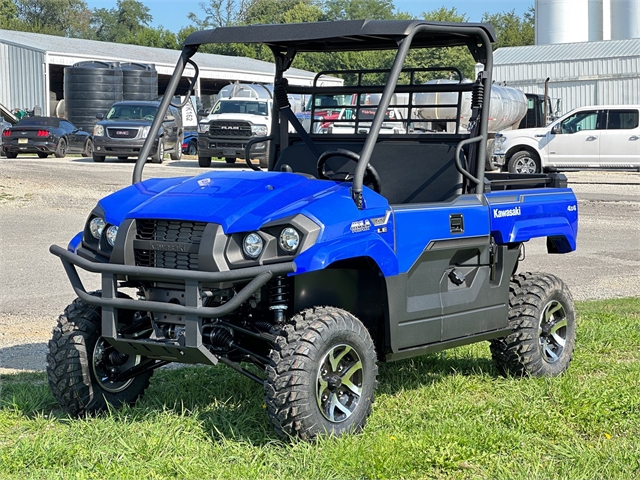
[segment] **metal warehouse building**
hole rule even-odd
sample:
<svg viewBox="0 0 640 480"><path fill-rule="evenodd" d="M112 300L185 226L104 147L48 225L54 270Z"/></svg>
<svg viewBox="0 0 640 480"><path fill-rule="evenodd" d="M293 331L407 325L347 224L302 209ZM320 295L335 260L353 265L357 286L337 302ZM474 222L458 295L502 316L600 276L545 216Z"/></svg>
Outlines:
<svg viewBox="0 0 640 480"><path fill-rule="evenodd" d="M493 79L498 83L504 83L530 93L544 93L544 80L549 78L549 95L552 100L560 99L562 114L577 107L610 104L617 105L640 104L640 39L625 39L604 41L501 48L495 51Z"/></svg>
<svg viewBox="0 0 640 480"><path fill-rule="evenodd" d="M180 51L71 38L15 31L0 30L0 103L12 110L16 108L31 109L38 105L42 110L42 115L50 115L57 102L63 98L63 88L64 68L78 62L90 60L154 64L158 74L159 95L164 92L179 56ZM202 96L216 94L223 86L235 81L255 83L273 83L274 65L268 62L240 57L197 53L193 58L200 68L199 81L196 87L196 95ZM291 84L300 85L311 85L315 74L307 71L292 68L285 74ZM186 91L189 76L194 74L193 68L187 67L180 89ZM322 84L342 84L342 79L323 77Z"/></svg>

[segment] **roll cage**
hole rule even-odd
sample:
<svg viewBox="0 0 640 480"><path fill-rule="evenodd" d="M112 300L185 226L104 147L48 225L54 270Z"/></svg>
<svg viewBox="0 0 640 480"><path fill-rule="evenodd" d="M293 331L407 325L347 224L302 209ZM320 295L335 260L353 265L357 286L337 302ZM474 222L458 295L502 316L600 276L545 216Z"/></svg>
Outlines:
<svg viewBox="0 0 640 480"><path fill-rule="evenodd" d="M394 93L408 93L407 107L411 112L413 92L458 92L458 98L457 106L456 131L458 126L462 92L473 91L472 112L468 137L458 143L455 156L456 166L466 180L466 190L470 193L483 193L485 170L484 153L486 149L488 117L489 108L484 108L484 98L490 99L492 63L491 43L496 39L493 28L490 24L451 23L410 20L377 21L359 20L350 21L227 27L193 33L187 38L149 134L134 168L133 183L141 182L143 167L152 147L152 140L156 136L187 65L193 65L196 73L191 81L187 97L191 94L198 75L198 67L192 59L201 44L220 43L242 43L265 44L273 52L275 61L274 92L275 101L272 123L272 135L264 140L271 140L269 150L269 170L274 169L278 156L287 145L288 123L292 124L296 131L312 152L317 152L312 138L304 130L289 107L287 93L314 95L366 94L381 93L381 97L369 126L354 174L352 190L353 199L359 208L363 207L362 192L364 176L383 123ZM317 78L311 87L288 86L284 74L290 67L298 52L334 52L358 50L397 50L391 69L384 71L387 80L383 86L363 85L360 76L356 86L320 86ZM404 73L412 77L408 84L398 84L408 52L412 48L436 48L454 46L466 46L476 61L485 65L474 83L467 83L414 85L414 72L434 69L405 69ZM428 107L443 107L432 105L422 105ZM315 121L312 110L311 122Z"/></svg>

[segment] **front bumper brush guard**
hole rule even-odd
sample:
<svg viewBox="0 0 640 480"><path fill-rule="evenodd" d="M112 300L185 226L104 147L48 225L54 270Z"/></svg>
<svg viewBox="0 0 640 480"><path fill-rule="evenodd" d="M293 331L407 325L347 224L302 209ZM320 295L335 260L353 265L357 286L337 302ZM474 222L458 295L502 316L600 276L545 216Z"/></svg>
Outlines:
<svg viewBox="0 0 640 480"><path fill-rule="evenodd" d="M57 245L52 245L49 251L60 258L75 293L88 304L102 307L102 336L121 353L184 363L202 363L215 365L218 360L202 343L201 331L203 318L219 318L232 312L248 299L274 276L296 272L295 262L290 262L218 272L189 271L94 262L83 258ZM117 309L141 311L179 315L182 320L165 322L181 324L185 329L184 337L176 341L122 338L117 331ZM117 283L117 276L123 276L158 281L180 282L185 284L185 305L153 301L118 298ZM240 281L250 279L249 283L229 301L217 307L203 307L200 292L200 284ZM87 293L75 267L102 275L102 296Z"/></svg>

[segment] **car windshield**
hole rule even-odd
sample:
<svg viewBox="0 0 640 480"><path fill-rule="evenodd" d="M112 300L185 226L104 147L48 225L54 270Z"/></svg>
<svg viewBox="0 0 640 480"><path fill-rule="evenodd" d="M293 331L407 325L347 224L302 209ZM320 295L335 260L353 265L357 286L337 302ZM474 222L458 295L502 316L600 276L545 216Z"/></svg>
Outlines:
<svg viewBox="0 0 640 480"><path fill-rule="evenodd" d="M211 113L213 114L234 113L268 116L267 115L268 110L266 102L235 100L221 100L216 103Z"/></svg>
<svg viewBox="0 0 640 480"><path fill-rule="evenodd" d="M57 118L45 117L25 117L18 122L16 126L40 126L59 127L61 121Z"/></svg>
<svg viewBox="0 0 640 480"><path fill-rule="evenodd" d="M158 106L122 104L124 105L114 105L107 115L106 120L153 120L157 112Z"/></svg>

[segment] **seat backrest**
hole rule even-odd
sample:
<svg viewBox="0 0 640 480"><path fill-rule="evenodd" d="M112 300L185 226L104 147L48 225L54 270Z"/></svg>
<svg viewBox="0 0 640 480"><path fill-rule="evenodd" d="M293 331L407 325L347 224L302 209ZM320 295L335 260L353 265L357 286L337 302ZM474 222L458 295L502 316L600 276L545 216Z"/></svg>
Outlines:
<svg viewBox="0 0 640 480"><path fill-rule="evenodd" d="M461 194L463 187L463 176L456 168L454 158L457 141L406 141L384 140L377 142L370 162L381 178L382 189L381 194L392 204L407 204L439 202ZM317 164L313 155L305 144L295 140L294 143L283 151L275 166L275 171L280 171L283 165L289 165L294 172L309 174L317 177ZM359 153L363 146L363 142L317 141L316 144L320 152L338 148L346 148ZM327 170L349 172L353 172L356 164L342 157L332 157L327 162Z"/></svg>

